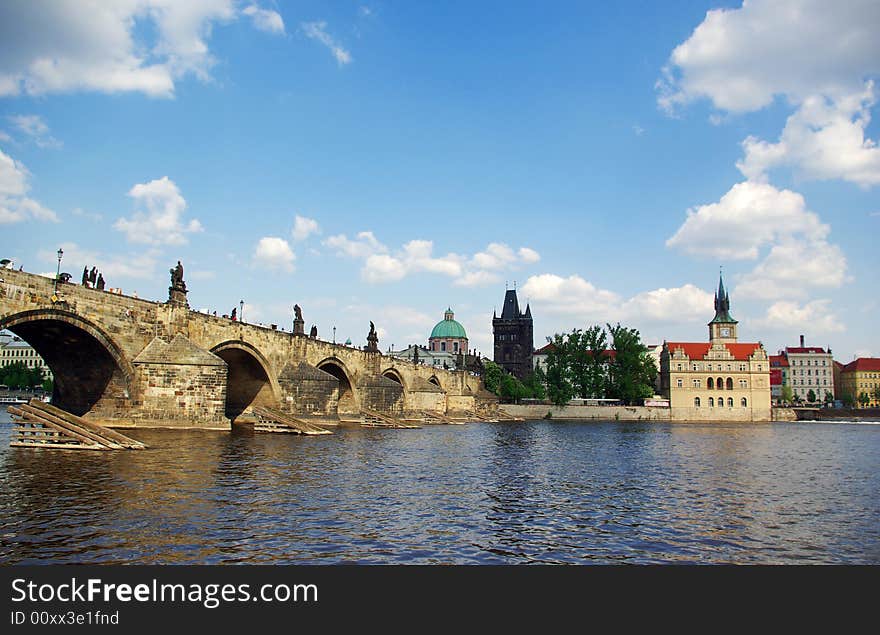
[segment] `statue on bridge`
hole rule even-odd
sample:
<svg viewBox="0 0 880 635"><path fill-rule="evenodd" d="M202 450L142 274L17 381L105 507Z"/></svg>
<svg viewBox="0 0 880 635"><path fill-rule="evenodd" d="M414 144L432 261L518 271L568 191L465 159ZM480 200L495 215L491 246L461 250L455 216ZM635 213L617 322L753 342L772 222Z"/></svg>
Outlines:
<svg viewBox="0 0 880 635"><path fill-rule="evenodd" d="M84 265L84 268L82 276L82 286L87 287L89 286L89 276L88 267Z"/></svg>
<svg viewBox="0 0 880 635"><path fill-rule="evenodd" d="M97 278L96 287L97 290L104 290L105 288L105 281L102 274L100 273L99 273Z"/></svg>
<svg viewBox="0 0 880 635"><path fill-rule="evenodd" d="M368 352L379 352L378 343L378 337L376 332L374 323L370 320L370 330L367 339L368 343L364 350Z"/></svg>
<svg viewBox="0 0 880 635"><path fill-rule="evenodd" d="M188 303L186 297L187 291L183 275L183 266L179 260L177 266L169 270L171 275L171 285L169 288L169 296L168 303L177 306L188 308Z"/></svg>
<svg viewBox="0 0 880 635"><path fill-rule="evenodd" d="M293 322L293 335L305 335L304 330L304 321L302 315L301 307L297 304L294 304L294 310L295 316Z"/></svg>
<svg viewBox="0 0 880 635"><path fill-rule="evenodd" d="M313 325L310 330L310 332L309 337L313 339L317 339L318 333L317 326Z"/></svg>

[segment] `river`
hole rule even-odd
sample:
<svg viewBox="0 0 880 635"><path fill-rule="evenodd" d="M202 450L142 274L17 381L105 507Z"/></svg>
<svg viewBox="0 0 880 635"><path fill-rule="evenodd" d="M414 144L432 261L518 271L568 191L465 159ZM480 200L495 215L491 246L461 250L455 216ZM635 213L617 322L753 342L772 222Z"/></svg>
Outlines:
<svg viewBox="0 0 880 635"><path fill-rule="evenodd" d="M573 422L478 423L407 430L345 428L324 436L149 430L130 431L130 435L151 445L149 450L106 452L9 448L12 426L5 411L0 417L0 562L7 564L108 563L172 564L251 563L282 564L349 563L477 564L556 563L880 563L880 425L836 423L708 424Z"/></svg>

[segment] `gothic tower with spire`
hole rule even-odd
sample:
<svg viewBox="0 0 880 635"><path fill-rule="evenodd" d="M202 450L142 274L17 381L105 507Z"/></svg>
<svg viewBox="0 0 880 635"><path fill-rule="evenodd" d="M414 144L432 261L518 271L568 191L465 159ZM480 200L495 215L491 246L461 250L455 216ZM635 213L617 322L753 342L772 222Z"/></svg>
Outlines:
<svg viewBox="0 0 880 635"><path fill-rule="evenodd" d="M719 274L719 286L715 296L714 304L715 308L715 317L708 323L709 329L709 338L711 343L718 344L735 343L737 340L737 322L730 314L730 303L729 296L724 287L721 274Z"/></svg>
<svg viewBox="0 0 880 635"><path fill-rule="evenodd" d="M515 288L506 291L501 318L493 312L494 356L494 362L511 374L522 380L532 372L533 336L533 322L529 304L524 312L520 312Z"/></svg>

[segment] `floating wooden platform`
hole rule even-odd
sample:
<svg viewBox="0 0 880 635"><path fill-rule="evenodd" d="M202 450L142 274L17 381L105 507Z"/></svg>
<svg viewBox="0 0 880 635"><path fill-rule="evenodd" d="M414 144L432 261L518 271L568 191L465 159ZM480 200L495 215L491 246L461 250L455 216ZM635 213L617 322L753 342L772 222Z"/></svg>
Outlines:
<svg viewBox="0 0 880 635"><path fill-rule="evenodd" d="M446 415L431 411L422 411L421 413L425 423L435 424L439 424L462 425L467 422L454 419L447 416Z"/></svg>
<svg viewBox="0 0 880 635"><path fill-rule="evenodd" d="M365 408L361 408L363 418L361 424L363 427L368 427L396 428L401 429L416 429L422 426L407 423L380 412Z"/></svg>
<svg viewBox="0 0 880 635"><path fill-rule="evenodd" d="M13 415L17 424L15 436L9 445L13 447L34 447L60 449L78 449L101 450L127 449L138 450L147 448L145 444L108 428L74 415L52 405L33 398L31 401L20 406L9 406L7 410Z"/></svg>
<svg viewBox="0 0 880 635"><path fill-rule="evenodd" d="M308 435L314 435L331 434L331 431L278 410L262 406L252 406L251 410L256 420L254 427L255 432L289 433Z"/></svg>

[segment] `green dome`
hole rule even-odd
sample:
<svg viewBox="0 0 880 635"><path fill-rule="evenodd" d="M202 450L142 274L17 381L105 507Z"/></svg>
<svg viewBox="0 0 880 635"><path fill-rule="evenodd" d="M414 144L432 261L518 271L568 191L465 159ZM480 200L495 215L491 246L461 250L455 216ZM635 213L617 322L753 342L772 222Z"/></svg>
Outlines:
<svg viewBox="0 0 880 635"><path fill-rule="evenodd" d="M467 338L466 331L460 323L453 319L454 315L450 309L448 309L443 320L438 323L433 329L429 339L438 338Z"/></svg>

